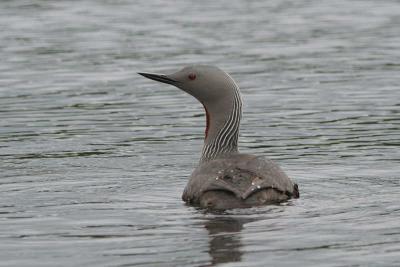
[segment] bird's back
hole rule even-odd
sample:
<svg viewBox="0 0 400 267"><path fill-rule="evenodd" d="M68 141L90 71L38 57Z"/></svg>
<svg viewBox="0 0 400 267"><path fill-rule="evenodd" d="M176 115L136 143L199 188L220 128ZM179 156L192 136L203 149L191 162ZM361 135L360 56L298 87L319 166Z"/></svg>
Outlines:
<svg viewBox="0 0 400 267"><path fill-rule="evenodd" d="M218 203L211 203L215 206L217 204L223 209L227 208L244 207L264 204L268 204L264 202L279 202L294 197L298 197L297 185L293 183L277 164L270 160L263 157L245 154L236 154L226 157L218 158L201 164L194 170L184 191L182 198L188 203L201 206L210 205L211 201L204 201L204 196L208 195L214 200L211 202L220 202Z"/></svg>

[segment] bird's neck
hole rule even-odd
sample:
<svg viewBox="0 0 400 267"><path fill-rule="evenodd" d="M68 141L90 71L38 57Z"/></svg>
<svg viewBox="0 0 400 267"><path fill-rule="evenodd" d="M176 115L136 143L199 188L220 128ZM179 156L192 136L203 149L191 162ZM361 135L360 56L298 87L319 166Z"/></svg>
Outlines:
<svg viewBox="0 0 400 267"><path fill-rule="evenodd" d="M234 92L230 95L218 101L204 105L206 113L206 127L204 144L202 152L202 156L200 162L204 162L226 155L236 153L238 152L238 143L239 129L242 111L242 103L239 91L236 85Z"/></svg>

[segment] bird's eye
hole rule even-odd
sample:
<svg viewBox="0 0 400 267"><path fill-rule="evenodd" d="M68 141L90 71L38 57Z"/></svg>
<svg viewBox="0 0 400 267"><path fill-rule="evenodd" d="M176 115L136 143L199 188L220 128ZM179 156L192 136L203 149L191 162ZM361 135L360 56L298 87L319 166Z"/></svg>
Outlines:
<svg viewBox="0 0 400 267"><path fill-rule="evenodd" d="M195 80L196 78L196 74L192 73L191 72L188 76L189 79L191 80Z"/></svg>

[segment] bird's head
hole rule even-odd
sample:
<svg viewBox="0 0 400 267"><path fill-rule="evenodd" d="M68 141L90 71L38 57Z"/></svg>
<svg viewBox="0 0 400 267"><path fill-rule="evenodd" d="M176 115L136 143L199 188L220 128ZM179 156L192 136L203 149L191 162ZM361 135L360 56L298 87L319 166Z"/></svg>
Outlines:
<svg viewBox="0 0 400 267"><path fill-rule="evenodd" d="M202 104L207 106L208 104L217 102L225 98L229 98L234 93L235 83L231 77L228 74L217 67L206 65L191 65L193 66L188 66L172 74L161 74L140 72L139 74L147 78L164 83L170 84L175 86L188 93L198 99Z"/></svg>

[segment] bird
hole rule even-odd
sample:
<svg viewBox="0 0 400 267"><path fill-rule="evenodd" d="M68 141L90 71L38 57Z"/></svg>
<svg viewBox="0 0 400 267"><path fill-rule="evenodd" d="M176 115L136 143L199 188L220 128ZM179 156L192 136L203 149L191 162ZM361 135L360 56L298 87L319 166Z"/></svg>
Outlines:
<svg viewBox="0 0 400 267"><path fill-rule="evenodd" d="M238 149L239 128L242 115L242 100L239 88L231 76L220 68L210 65L189 65L172 74L162 74L143 72L137 73L149 79L174 86L191 95L203 105L205 112L206 122L204 142L200 160L190 177L182 195L182 200L191 206L195 206L209 210L226 210L238 208L247 208L270 204L277 204L300 196L298 185L292 181L276 163L262 155L255 155L240 153Z"/></svg>

